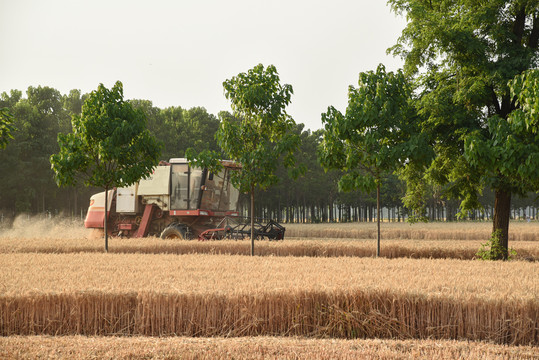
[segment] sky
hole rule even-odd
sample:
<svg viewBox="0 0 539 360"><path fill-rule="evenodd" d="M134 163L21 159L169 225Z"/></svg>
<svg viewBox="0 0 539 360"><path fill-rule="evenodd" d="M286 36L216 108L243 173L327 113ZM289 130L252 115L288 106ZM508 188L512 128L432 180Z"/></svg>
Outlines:
<svg viewBox="0 0 539 360"><path fill-rule="evenodd" d="M294 95L287 111L297 123L303 123L307 129L315 130L322 127L321 115L331 105L342 111L346 108L348 86L357 84L359 72L375 70L380 62L393 72L402 66L401 59L386 54L387 48L395 45L405 24L405 19L394 14L384 0L341 0L323 1L277 0L271 1L249 0L155 0L149 1L91 0L0 0L0 93L14 89L25 91L30 86L51 86L66 95L71 89L79 89L84 93L95 90L100 82L110 89L117 80L123 81L125 99L147 99L158 107L179 106L186 108L202 106L215 115L222 110L232 111L225 97L222 82L242 72L246 72L259 63L276 66L281 82L293 85Z"/></svg>

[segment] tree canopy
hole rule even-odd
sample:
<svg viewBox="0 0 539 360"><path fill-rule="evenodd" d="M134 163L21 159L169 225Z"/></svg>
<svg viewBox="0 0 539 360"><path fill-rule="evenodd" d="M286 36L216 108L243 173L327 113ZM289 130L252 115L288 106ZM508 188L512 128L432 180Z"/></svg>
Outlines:
<svg viewBox="0 0 539 360"><path fill-rule="evenodd" d="M0 150L6 147L9 140L13 138L12 132L14 132L15 128L13 124L14 120L9 108L0 108Z"/></svg>
<svg viewBox="0 0 539 360"><path fill-rule="evenodd" d="M279 76L275 67L271 65L265 68L261 63L245 73L241 73L223 83L226 98L230 100L234 114L234 118L227 117L222 119L220 126L216 134L217 141L224 154L228 159L236 161L242 165L241 171L234 173L232 180L241 192L249 192L251 196L251 254L254 255L254 192L256 188L265 189L278 182L278 178L275 173L281 158L286 168L295 165L294 152L299 144L300 138L293 130L295 123L291 116L287 114L286 107L290 102L293 91L292 86L287 84L281 85Z"/></svg>
<svg viewBox="0 0 539 360"><path fill-rule="evenodd" d="M536 122L528 120L536 116L524 98L533 93L538 85L528 80L534 74L522 75L528 70L538 67L539 15L538 1L504 0L481 2L470 0L429 1L419 0L390 0L389 3L396 12L406 15L408 22L397 45L390 50L404 58L406 74L415 76L420 94L417 106L422 119L421 126L423 133L429 136L435 156L427 169L407 177L410 185L426 179L442 185L447 196L461 199L461 210L465 212L480 206L477 198L485 186L491 186L495 193L495 211L492 232L500 231L502 246L507 249L511 196L537 190L537 180L528 177L537 173L537 147L533 146Z"/></svg>
<svg viewBox="0 0 539 360"><path fill-rule="evenodd" d="M58 153L57 134L72 132L71 115L80 115L84 101L89 95L75 89L59 96L57 91L46 90L47 86L32 86L33 92L45 90L41 96L28 97L28 91L13 90L0 94L0 108L7 107L13 115L16 129L6 148L0 151L0 221L9 221L19 214L41 214L46 213L82 218L88 208L88 198L100 189L86 186L81 182L72 187L57 187L49 159L51 154ZM338 192L338 181L343 173L339 168L325 173L318 161L316 150L322 139L322 130L311 131L298 123L292 131L302 138L295 155L296 161L306 166L305 175L296 180L288 176L289 170L280 164L275 174L281 181L266 190L255 189L256 208L255 217L262 219L272 219L282 222L326 222L373 221L376 217L376 192ZM222 112L215 116L200 108L186 108L178 106L161 109L148 100L128 100L134 107L144 112L150 132L166 146L161 153L160 160L167 160L171 157L183 157L187 148L220 150L214 135L221 119L234 120L234 114ZM383 177L381 189L382 219L394 221L409 219L411 213L403 207L404 185L394 175ZM456 200L447 200L440 195L444 187L433 184L424 183L423 199L425 206L425 216L433 221L454 220L460 203ZM517 194L511 201L511 214L517 219L525 214L535 219L539 205L537 196L524 197ZM476 210L466 215L470 219L491 219L494 194L488 187L478 199L484 208ZM249 195L241 194L239 205L242 214L248 207ZM48 112L35 101L39 98L47 98L53 110ZM165 121L169 113L169 109L175 109L174 121ZM188 112L204 115L187 122ZM199 120L207 125L198 125ZM181 133L192 134L184 137Z"/></svg>
<svg viewBox="0 0 539 360"><path fill-rule="evenodd" d="M403 167L408 159L420 150L420 145L415 136L414 121L415 116L410 103L412 89L401 70L395 73L386 71L384 65L379 65L376 72L371 71L360 73L357 88L350 86L348 93L348 105L345 115L330 105L327 113L322 114L322 122L324 126L323 138L319 150L320 163L327 169L337 169L345 171L339 181L339 190L344 191L360 190L366 193L377 189L378 238L377 255L380 256L380 190L382 178L396 171L399 167Z"/></svg>
<svg viewBox="0 0 539 360"><path fill-rule="evenodd" d="M61 186L75 185L81 179L86 186L101 187L105 189L105 215L107 210L107 200L108 190L114 187L123 187L131 185L150 174L153 168L158 164L160 152L160 145L146 127L145 115L142 111L134 109L131 104L123 100L123 84L118 81L110 90L101 84L86 99L82 108L82 114L72 116L73 133L59 134L58 141L60 149L58 153L51 155L50 160L57 184ZM105 216L105 249L108 250L107 235L107 216Z"/></svg>

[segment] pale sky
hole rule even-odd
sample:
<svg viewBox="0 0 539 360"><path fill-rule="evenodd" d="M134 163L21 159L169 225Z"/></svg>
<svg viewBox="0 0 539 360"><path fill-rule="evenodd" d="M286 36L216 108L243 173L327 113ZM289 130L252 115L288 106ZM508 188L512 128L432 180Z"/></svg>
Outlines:
<svg viewBox="0 0 539 360"><path fill-rule="evenodd" d="M92 91L101 83L110 88L118 80L123 82L125 99L148 99L157 107L179 106L186 108L202 106L215 115L222 110L232 110L223 93L223 81L249 69L259 63L276 65L282 83L292 84L294 91L291 104L287 110L297 123L303 123L311 130L322 128L321 115L330 104L343 111L346 107L348 85L357 85L358 72L373 70L382 62L388 70L395 70L402 66L402 60L386 54L386 49L395 44L405 24L405 19L392 13L384 0L280 1L238 0L169 0L136 1L96 0L0 0L0 92L18 89L25 92L28 86L51 86L66 95L71 89L80 89L83 93Z"/></svg>

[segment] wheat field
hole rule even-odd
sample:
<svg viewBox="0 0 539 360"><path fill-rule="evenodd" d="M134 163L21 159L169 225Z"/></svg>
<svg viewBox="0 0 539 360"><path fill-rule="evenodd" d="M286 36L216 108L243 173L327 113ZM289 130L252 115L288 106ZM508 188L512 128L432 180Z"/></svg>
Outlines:
<svg viewBox="0 0 539 360"><path fill-rule="evenodd" d="M455 222L405 223L385 222L381 224L381 233L383 239L420 240L479 240L484 241L489 239L492 228L492 222L470 221ZM0 227L0 236L10 238L33 238L48 239L52 238L73 239L81 239L91 237L92 231L84 228L82 221L74 219L60 217L48 218L20 215L8 226ZM376 239L377 233L376 222L357 222L355 223L330 223L308 224L283 224L286 228L286 236L291 238L326 239L344 238L353 239ZM539 241L539 220L528 221L511 221L509 229L509 241Z"/></svg>
<svg viewBox="0 0 539 360"><path fill-rule="evenodd" d="M107 335L256 336L304 336L346 338L445 339L481 340L518 345L537 345L539 341L537 332L539 308L538 292L539 264L527 262L479 262L475 261L350 258L253 257L218 255L78 254L15 254L0 254L1 275L0 280L0 334L4 336L41 334L58 335Z"/></svg>
<svg viewBox="0 0 539 360"><path fill-rule="evenodd" d="M315 339L272 337L210 338L186 338L182 337L168 338L146 337L95 337L73 336L52 337L46 336L32 336L26 337L14 336L0 338L0 358L8 360L13 359L66 359L196 359L200 360L227 359L257 360L268 359L296 359L317 360L340 359L348 360L357 359L394 359L425 360L438 359L443 360L466 359L504 360L509 359L532 360L539 358L538 351L536 347L499 345L477 342L459 341L361 339L352 340L332 339Z"/></svg>
<svg viewBox="0 0 539 360"><path fill-rule="evenodd" d="M237 295L269 292L320 291L329 292L343 290L366 289L441 296L457 299L479 298L483 300L537 300L539 295L539 263L518 261L510 262L494 262L455 260L353 258L349 257L327 258L287 257L251 257L227 255L117 254L94 254L90 253L66 254L13 253L0 255L0 286L2 296L83 292L142 292Z"/></svg>
<svg viewBox="0 0 539 360"><path fill-rule="evenodd" d="M352 257L374 257L376 253L376 240L368 239L318 239L288 238L284 241L257 241L255 247L255 254L261 256L333 257L347 256ZM109 238L109 252L113 253L178 254L207 254L250 255L250 243L246 241L227 240L213 241L188 241L168 240L152 237L140 239L114 238ZM479 240L419 240L381 239L381 256L387 258L431 258L474 259L478 250L484 242ZM66 254L83 252L88 253L103 253L103 239L96 237L70 238L52 237L48 238L4 237L0 235L0 253L49 253ZM539 242L533 241L512 241L509 246L517 252L514 258L518 260L539 261Z"/></svg>
<svg viewBox="0 0 539 360"><path fill-rule="evenodd" d="M492 231L492 222L461 221L463 222L442 222L420 223L415 224L386 222L381 224L381 235L382 239L423 240L479 240L484 241L488 240ZM342 238L365 239L376 239L377 235L376 223L362 223L300 224L286 224L286 235L293 237L310 238ZM509 229L509 241L539 241L539 220L529 221L511 221Z"/></svg>
<svg viewBox="0 0 539 360"><path fill-rule="evenodd" d="M437 258L474 259L481 245L490 237L491 224L478 222L463 222L461 223L432 223L424 224L384 223L382 229L381 256L388 258ZM345 224L287 224L286 240L277 242L257 241L255 251L258 256L299 256L322 257L348 256L357 257L371 257L376 255L376 226L372 223ZM45 219L19 217L10 229L0 229L0 253L22 252L57 253L103 252L103 240L99 234L84 228L80 222L61 218ZM164 240L150 237L141 239L111 238L109 244L109 251L113 253L184 254L217 254L246 255L250 254L250 244L246 241L226 240L205 242ZM510 230L511 234L510 247L516 251L515 259L539 261L539 222L512 222Z"/></svg>
<svg viewBox="0 0 539 360"><path fill-rule="evenodd" d="M511 223L512 238L509 245L517 251L516 261L506 262L471 261L479 247L490 235L490 223L425 224L382 224L382 258L375 258L376 224L288 224L286 241L257 241L255 247L256 257L249 257L249 243L245 241L177 241L154 238L134 239L110 238L110 254L103 253L103 239L82 227L81 222L58 219L20 219L10 228L0 228L0 358L219 358L258 359L267 357L289 359L371 358L375 359L428 358L453 359L470 358L503 359L539 359L539 226L535 223Z"/></svg>

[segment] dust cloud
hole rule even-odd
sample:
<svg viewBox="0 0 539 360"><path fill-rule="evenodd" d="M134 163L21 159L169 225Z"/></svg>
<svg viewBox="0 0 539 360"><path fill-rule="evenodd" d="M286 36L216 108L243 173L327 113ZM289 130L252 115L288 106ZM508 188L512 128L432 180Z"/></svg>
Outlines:
<svg viewBox="0 0 539 360"><path fill-rule="evenodd" d="M73 239L93 238L95 235L93 231L85 228L83 222L79 219L73 219L69 217L55 216L57 217L33 216L24 214L16 217L12 224L3 224L0 228L0 237L7 238L35 238Z"/></svg>

